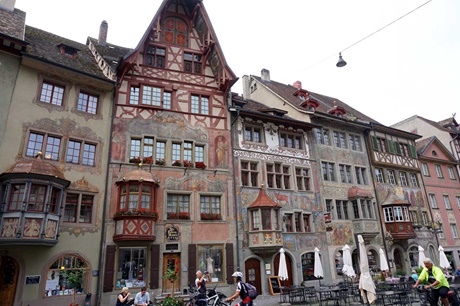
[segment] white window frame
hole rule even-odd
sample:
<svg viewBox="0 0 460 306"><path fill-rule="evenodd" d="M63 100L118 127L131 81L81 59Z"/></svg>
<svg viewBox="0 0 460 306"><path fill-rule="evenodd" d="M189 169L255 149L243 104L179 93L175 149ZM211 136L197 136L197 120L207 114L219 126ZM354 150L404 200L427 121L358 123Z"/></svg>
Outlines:
<svg viewBox="0 0 460 306"><path fill-rule="evenodd" d="M456 180L456 178L454 168L449 166L450 167L447 167L449 175L449 178L452 180Z"/></svg>
<svg viewBox="0 0 460 306"><path fill-rule="evenodd" d="M443 202L446 209L451 210L452 208L450 201L449 195L445 195L441 196L443 197Z"/></svg>
<svg viewBox="0 0 460 306"><path fill-rule="evenodd" d="M441 165L435 164L434 167L435 165L436 174L438 178L444 178L443 175Z"/></svg>
<svg viewBox="0 0 460 306"><path fill-rule="evenodd" d="M422 173L425 176L430 176L429 169L427 163L421 163Z"/></svg>
<svg viewBox="0 0 460 306"><path fill-rule="evenodd" d="M429 199L431 208L435 209L439 208L438 207L435 194L431 194L430 192L429 197Z"/></svg>

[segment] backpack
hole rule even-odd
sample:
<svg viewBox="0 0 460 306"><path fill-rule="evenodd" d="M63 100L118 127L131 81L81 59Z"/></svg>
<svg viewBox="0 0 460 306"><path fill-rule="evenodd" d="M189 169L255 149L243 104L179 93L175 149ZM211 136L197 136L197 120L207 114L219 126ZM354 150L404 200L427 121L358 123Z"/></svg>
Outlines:
<svg viewBox="0 0 460 306"><path fill-rule="evenodd" d="M258 294L256 287L249 283L244 283L246 289L247 295L248 296L253 300L257 298Z"/></svg>

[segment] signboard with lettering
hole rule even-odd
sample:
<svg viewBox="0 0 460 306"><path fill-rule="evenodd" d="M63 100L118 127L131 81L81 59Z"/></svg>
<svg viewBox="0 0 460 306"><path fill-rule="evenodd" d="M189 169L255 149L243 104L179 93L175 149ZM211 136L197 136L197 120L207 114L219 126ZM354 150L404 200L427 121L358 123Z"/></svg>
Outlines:
<svg viewBox="0 0 460 306"><path fill-rule="evenodd" d="M40 282L40 275L28 275L27 274L25 283L28 284L39 284Z"/></svg>
<svg viewBox="0 0 460 306"><path fill-rule="evenodd" d="M180 237L179 227L172 225L167 225L165 229L165 238L166 242L174 242L179 241Z"/></svg>

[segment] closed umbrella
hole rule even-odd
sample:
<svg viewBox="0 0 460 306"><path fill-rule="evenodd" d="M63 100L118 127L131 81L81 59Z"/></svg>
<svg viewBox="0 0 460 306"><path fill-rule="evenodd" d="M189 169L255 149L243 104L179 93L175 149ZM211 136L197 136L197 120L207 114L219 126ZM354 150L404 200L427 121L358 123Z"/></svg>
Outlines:
<svg viewBox="0 0 460 306"><path fill-rule="evenodd" d="M288 279L288 274L286 260L285 255L285 251L282 247L280 250L280 256L279 265L278 276L282 282Z"/></svg>
<svg viewBox="0 0 460 306"><path fill-rule="evenodd" d="M363 239L361 235L358 235L359 248L360 262L360 267L361 273L359 281L359 289L363 298L364 303L369 302L371 305L376 299L376 294L375 285L370 274L369 270L369 266L367 254Z"/></svg>
<svg viewBox="0 0 460 306"><path fill-rule="evenodd" d="M418 255L419 253L418 260L418 266L420 267L424 267L424 262L426 257L424 253L424 250L419 244L418 249Z"/></svg>
<svg viewBox="0 0 460 306"><path fill-rule="evenodd" d="M348 245L346 245L342 248L343 254L343 264L342 273L343 273L349 277L353 277L355 276L355 272L352 265L352 260L350 248Z"/></svg>
<svg viewBox="0 0 460 306"><path fill-rule="evenodd" d="M315 252L314 257L314 276L318 278L323 278L324 276L321 260L319 253L319 249L315 247L314 252Z"/></svg>
<svg viewBox="0 0 460 306"><path fill-rule="evenodd" d="M381 271L385 271L389 270L388 264L384 252L382 248L381 247L379 251L380 257L380 267Z"/></svg>
<svg viewBox="0 0 460 306"><path fill-rule="evenodd" d="M444 248L441 246L440 245L438 249L439 251L439 255L440 261L439 266L442 268L449 268L450 266L450 264L444 252Z"/></svg>

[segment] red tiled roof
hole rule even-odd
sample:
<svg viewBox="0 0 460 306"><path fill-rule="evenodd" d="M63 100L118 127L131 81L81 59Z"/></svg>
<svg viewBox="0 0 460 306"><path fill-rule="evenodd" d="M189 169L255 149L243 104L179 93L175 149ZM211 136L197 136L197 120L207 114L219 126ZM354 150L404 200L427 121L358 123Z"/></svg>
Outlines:
<svg viewBox="0 0 460 306"><path fill-rule="evenodd" d="M252 204L250 204L248 208L268 207L281 207L281 205L277 203L268 196L263 188L261 188L258 196L254 201Z"/></svg>

